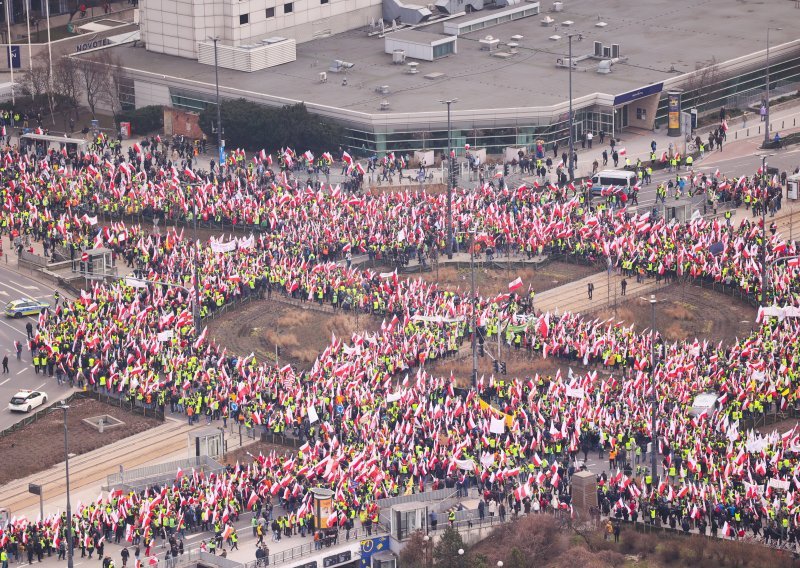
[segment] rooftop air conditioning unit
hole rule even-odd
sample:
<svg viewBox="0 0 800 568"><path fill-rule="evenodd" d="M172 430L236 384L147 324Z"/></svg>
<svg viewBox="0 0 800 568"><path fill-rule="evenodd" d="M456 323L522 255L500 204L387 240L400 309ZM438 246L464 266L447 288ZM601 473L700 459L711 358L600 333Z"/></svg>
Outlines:
<svg viewBox="0 0 800 568"><path fill-rule="evenodd" d="M620 54L620 48L619 44L612 44L611 47L611 57L615 59L619 58Z"/></svg>
<svg viewBox="0 0 800 568"><path fill-rule="evenodd" d="M603 57L606 58L611 58L611 48L607 46L604 46L603 49Z"/></svg>
<svg viewBox="0 0 800 568"><path fill-rule="evenodd" d="M597 57L602 57L602 52L603 48L602 43L598 41L594 41L594 56Z"/></svg>

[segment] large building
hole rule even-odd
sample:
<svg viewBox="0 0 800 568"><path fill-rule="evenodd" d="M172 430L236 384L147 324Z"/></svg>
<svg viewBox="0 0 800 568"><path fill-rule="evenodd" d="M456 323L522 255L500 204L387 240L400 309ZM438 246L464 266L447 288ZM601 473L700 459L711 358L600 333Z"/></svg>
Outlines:
<svg viewBox="0 0 800 568"><path fill-rule="evenodd" d="M138 107L156 104L197 111L215 103L214 45L207 38L217 36L221 98L243 98L267 105L305 103L310 111L340 121L346 128L348 148L368 151L438 149L446 147L447 111L441 100L459 98L451 108L454 137L459 148L466 143L496 151L508 146L529 145L536 140L566 139L570 91L575 114L576 136L587 130L612 134L632 127L646 131L667 126L668 91L681 88L683 110L747 106L764 98L768 36L772 94L796 90L800 79L800 43L795 27L784 23L799 20L800 10L794 0L755 1L691 0L625 2L621 0L572 0L545 5L534 2L510 3L450 14L434 5L419 6L392 1L390 12L400 6L419 15L417 24L380 20L382 6L374 0L299 0L287 14L285 5L271 0L213 3L202 0L142 0L145 47L112 47L124 62L129 103ZM452 12L458 0L444 2ZM164 23L154 30L155 19Z"/></svg>

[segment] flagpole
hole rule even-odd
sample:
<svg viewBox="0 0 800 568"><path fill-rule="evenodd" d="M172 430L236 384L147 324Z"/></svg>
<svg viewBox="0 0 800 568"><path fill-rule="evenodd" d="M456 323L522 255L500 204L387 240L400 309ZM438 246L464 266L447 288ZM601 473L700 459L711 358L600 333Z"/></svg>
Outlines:
<svg viewBox="0 0 800 568"><path fill-rule="evenodd" d="M9 7L10 0L5 0L7 30L8 52L8 56L10 71L11 85L12 105L15 104L14 81L14 63L12 46Z"/></svg>
<svg viewBox="0 0 800 568"><path fill-rule="evenodd" d="M474 246L475 228L471 226L470 251L471 281L472 323L472 388L477 389L477 334L476 321L475 282L474 255Z"/></svg>
<svg viewBox="0 0 800 568"><path fill-rule="evenodd" d="M651 401L651 425L652 431L651 438L652 442L651 453L651 472L653 487L656 487L657 481L657 463L656 456L658 440L656 429L657 399L656 388L656 364L655 341L656 317L656 300L655 295L650 295L650 302L652 311L651 334L651 386L652 390Z"/></svg>
<svg viewBox="0 0 800 568"><path fill-rule="evenodd" d="M31 19L30 14L30 0L26 0L26 9L27 23L26 21L27 29L28 50L29 58L29 69L33 68L32 53L31 37L30 22Z"/></svg>

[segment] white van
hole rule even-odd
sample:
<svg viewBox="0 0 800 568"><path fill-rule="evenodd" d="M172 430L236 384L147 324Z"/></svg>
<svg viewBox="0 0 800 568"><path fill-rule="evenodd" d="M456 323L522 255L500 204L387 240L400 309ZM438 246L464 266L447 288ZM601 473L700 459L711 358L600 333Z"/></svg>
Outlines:
<svg viewBox="0 0 800 568"><path fill-rule="evenodd" d="M637 176L635 172L623 170L603 170L596 174L591 179L592 184L591 195L594 197L602 195L604 189L608 189L613 186L616 190L627 188L629 194L632 187L636 185L637 181Z"/></svg>

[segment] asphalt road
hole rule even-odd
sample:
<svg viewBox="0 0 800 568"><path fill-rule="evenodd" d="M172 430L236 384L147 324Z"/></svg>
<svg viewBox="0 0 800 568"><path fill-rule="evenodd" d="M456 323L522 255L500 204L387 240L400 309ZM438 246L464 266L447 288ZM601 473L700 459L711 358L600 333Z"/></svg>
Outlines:
<svg viewBox="0 0 800 568"><path fill-rule="evenodd" d="M35 373L31 363L31 354L27 346L26 323L31 322L35 327L38 321L37 317L27 317L16 319L7 318L4 314L0 314L0 359L7 354L9 358L9 373L0 375L0 431L7 428L26 416L22 413L11 413L8 408L8 403L14 394L21 389L43 390L48 396L48 405L68 395L72 390L67 386L58 386L55 378ZM9 268L4 255L0 260L0 308L4 308L7 302L28 297L53 303L53 289L42 284ZM21 341L24 347L21 360L17 360L14 341ZM15 263L15 259L10 259L10 263Z"/></svg>

